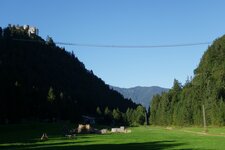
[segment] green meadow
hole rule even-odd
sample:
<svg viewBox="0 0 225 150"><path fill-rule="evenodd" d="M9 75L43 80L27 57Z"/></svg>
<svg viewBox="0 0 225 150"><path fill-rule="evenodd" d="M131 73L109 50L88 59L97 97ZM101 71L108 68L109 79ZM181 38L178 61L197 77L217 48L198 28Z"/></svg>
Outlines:
<svg viewBox="0 0 225 150"><path fill-rule="evenodd" d="M62 124L50 124L42 123L34 124L4 125L0 125L0 150L36 149L35 150L43 149L41 150L70 150L74 149L85 150L97 150L101 149L110 150L118 150L122 149L135 150L144 150L155 149L160 150L181 149L192 150L190 149L198 150L221 149L221 150L225 149L225 128L209 128L207 133L203 132L203 128L194 127L186 128L173 128L145 126L139 127L130 128L132 132L130 133L118 133L101 135L93 134L89 134L77 135L76 138L70 138L62 136ZM49 139L46 141L41 141L40 138L43 132L47 132Z"/></svg>

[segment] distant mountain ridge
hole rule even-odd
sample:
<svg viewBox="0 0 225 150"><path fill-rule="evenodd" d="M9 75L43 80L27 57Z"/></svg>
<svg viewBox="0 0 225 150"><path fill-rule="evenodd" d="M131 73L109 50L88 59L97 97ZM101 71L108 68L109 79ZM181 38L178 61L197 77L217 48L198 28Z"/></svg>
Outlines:
<svg viewBox="0 0 225 150"><path fill-rule="evenodd" d="M160 87L158 86L145 87L139 86L134 87L130 88L123 88L112 86L111 87L111 88L122 94L124 97L130 99L136 103L137 103L141 104L147 108L149 107L150 103L151 100L153 96L157 94L161 94L162 92L166 92L170 89Z"/></svg>

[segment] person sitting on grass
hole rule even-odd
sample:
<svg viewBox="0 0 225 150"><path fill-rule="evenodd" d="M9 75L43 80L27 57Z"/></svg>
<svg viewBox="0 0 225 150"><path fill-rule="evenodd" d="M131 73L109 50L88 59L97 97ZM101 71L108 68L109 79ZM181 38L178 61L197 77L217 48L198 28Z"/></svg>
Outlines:
<svg viewBox="0 0 225 150"><path fill-rule="evenodd" d="M42 137L41 138L42 142L44 140L48 140L48 137L46 133L43 133Z"/></svg>

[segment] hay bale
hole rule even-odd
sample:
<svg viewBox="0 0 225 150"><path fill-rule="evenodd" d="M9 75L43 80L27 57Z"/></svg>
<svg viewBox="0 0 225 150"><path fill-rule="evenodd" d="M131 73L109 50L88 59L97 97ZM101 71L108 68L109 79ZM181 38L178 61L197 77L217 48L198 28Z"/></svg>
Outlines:
<svg viewBox="0 0 225 150"><path fill-rule="evenodd" d="M84 125L83 124L79 124L77 129L78 133L82 133L83 129L84 129Z"/></svg>
<svg viewBox="0 0 225 150"><path fill-rule="evenodd" d="M85 127L86 130L89 131L91 130L91 128L90 124L86 124Z"/></svg>
<svg viewBox="0 0 225 150"><path fill-rule="evenodd" d="M120 126L120 130L123 131L125 130L125 127L124 126Z"/></svg>
<svg viewBox="0 0 225 150"><path fill-rule="evenodd" d="M120 133L124 132L123 127L122 129L120 128L112 128L111 131L113 133Z"/></svg>
<svg viewBox="0 0 225 150"><path fill-rule="evenodd" d="M100 132L102 134L107 134L108 132L108 130L106 129L101 129Z"/></svg>
<svg viewBox="0 0 225 150"><path fill-rule="evenodd" d="M112 127L111 132L114 133L118 132L118 128L113 128Z"/></svg>
<svg viewBox="0 0 225 150"><path fill-rule="evenodd" d="M91 126L89 125L91 124L82 125L84 124L79 124L78 128L77 129L78 133L90 133L92 130Z"/></svg>
<svg viewBox="0 0 225 150"><path fill-rule="evenodd" d="M125 133L131 133L131 130L125 130Z"/></svg>
<svg viewBox="0 0 225 150"><path fill-rule="evenodd" d="M111 131L113 133L130 133L132 131L130 130L126 130L124 126L119 127L121 128L112 128Z"/></svg>

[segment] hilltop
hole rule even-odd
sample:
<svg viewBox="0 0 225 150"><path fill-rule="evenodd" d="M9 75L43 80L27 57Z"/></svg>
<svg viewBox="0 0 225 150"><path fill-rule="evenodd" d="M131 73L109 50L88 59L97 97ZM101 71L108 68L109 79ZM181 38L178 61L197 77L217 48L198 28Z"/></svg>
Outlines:
<svg viewBox="0 0 225 150"><path fill-rule="evenodd" d="M29 26L9 26L4 29L0 28L0 109L0 122L4 122L6 120L10 122L19 121L25 119L63 119L76 121L80 119L81 115L88 115L95 116L97 106L103 110L107 107L111 110L118 108L121 112L125 112L129 108L137 108L136 104L129 100L122 97L122 95L115 91L110 89L108 85L105 84L103 80L98 77L91 71L86 69L84 65L76 56L73 52L69 52L64 49L59 47L54 43L53 39L49 37L46 41L39 36L38 35L38 30L35 28L30 29Z"/></svg>

